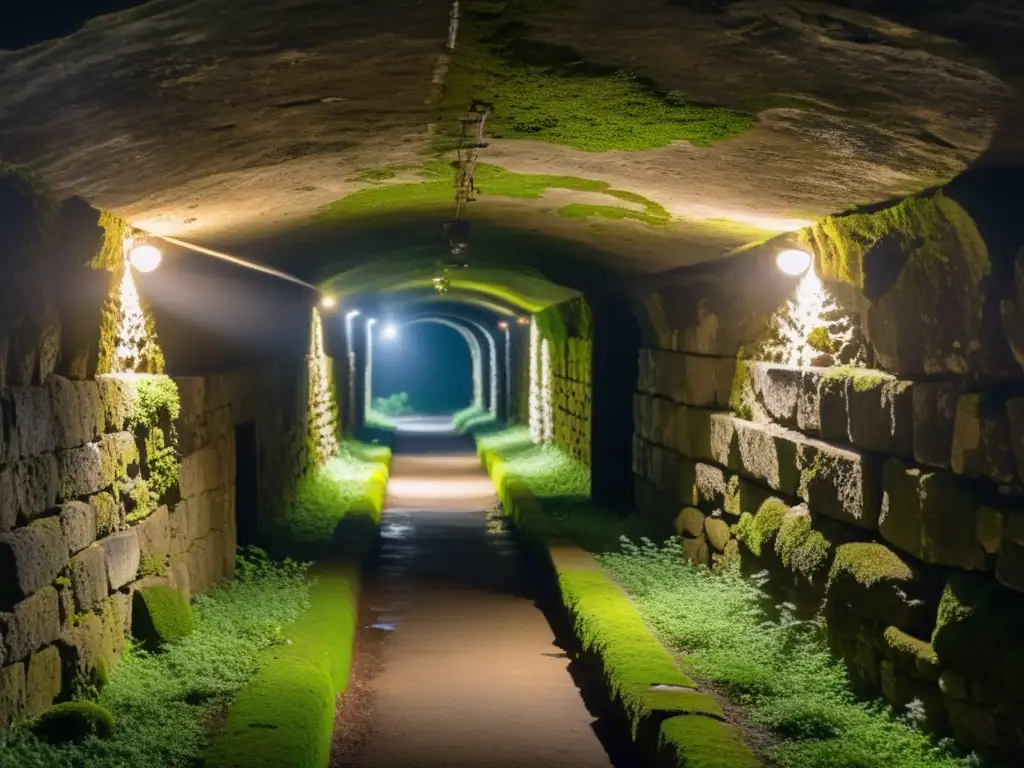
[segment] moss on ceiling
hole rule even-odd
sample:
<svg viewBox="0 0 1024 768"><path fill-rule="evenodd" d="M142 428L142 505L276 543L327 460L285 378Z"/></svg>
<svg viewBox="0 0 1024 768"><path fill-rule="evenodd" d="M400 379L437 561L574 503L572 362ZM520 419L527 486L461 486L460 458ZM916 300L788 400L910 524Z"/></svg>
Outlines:
<svg viewBox="0 0 1024 768"><path fill-rule="evenodd" d="M440 134L450 139L461 134L460 118L476 100L491 105L492 114L487 123L487 137L538 140L595 152L615 150L636 151L668 146L673 142L682 140L704 147L751 129L757 120L754 116L718 106L694 103L679 91L668 91L626 70L590 62L570 47L542 42L531 37L530 17L537 12L559 12L564 3L544 8L535 3L470 1L464 5L457 46L452 58L441 103Z"/></svg>
<svg viewBox="0 0 1024 768"><path fill-rule="evenodd" d="M448 164L438 161L430 161L414 170L406 166L363 171L359 177L374 185L337 200L324 208L315 219L322 224L365 218L400 211L454 209L454 169ZM571 218L595 216L613 219L631 219L655 226L666 226L672 219L667 210L658 203L628 191L612 189L607 182L570 176L515 173L495 165L479 164L475 178L479 199L502 197L533 200L540 199L548 190L561 189L602 194L627 202L645 206L643 211L611 205L571 204L561 207L558 213ZM402 173L410 174L421 179L413 182L383 183L398 177Z"/></svg>

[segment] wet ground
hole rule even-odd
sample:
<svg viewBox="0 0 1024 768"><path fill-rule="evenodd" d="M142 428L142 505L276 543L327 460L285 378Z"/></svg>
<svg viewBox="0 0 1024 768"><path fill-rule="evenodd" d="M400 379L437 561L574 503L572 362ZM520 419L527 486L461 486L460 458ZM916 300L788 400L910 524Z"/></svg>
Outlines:
<svg viewBox="0 0 1024 768"><path fill-rule="evenodd" d="M352 682L339 703L333 764L334 768L477 766L481 768L581 768L630 764L583 680L582 694L570 667L571 641L558 641L543 609L546 593L543 572L527 557L499 512L493 487L469 439L447 430L448 419L417 419L404 422L398 435L377 563L363 588L362 631L357 641Z"/></svg>

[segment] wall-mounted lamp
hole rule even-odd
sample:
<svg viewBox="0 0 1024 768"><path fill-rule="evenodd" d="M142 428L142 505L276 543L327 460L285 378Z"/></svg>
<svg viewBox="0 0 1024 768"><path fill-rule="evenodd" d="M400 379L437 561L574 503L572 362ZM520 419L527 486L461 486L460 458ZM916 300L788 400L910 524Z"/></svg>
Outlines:
<svg viewBox="0 0 1024 768"><path fill-rule="evenodd" d="M806 272L812 262L812 256L805 251L790 249L781 251L778 255L776 262L779 269L784 273L791 276L799 276Z"/></svg>
<svg viewBox="0 0 1024 768"><path fill-rule="evenodd" d="M393 340L397 338L398 334L398 327L393 323L387 323L382 328L381 335L384 340Z"/></svg>
<svg viewBox="0 0 1024 768"><path fill-rule="evenodd" d="M321 297L320 304L321 308L328 310L334 309L337 305L337 298L330 294L325 294Z"/></svg>
<svg viewBox="0 0 1024 768"><path fill-rule="evenodd" d="M530 321L529 317L523 316L518 316L516 322L520 325L529 325Z"/></svg>
<svg viewBox="0 0 1024 768"><path fill-rule="evenodd" d="M129 256L129 261L132 267L138 271L144 273L148 273L153 271L158 268L162 260L162 255L160 250L153 245L145 244L141 244L132 249Z"/></svg>

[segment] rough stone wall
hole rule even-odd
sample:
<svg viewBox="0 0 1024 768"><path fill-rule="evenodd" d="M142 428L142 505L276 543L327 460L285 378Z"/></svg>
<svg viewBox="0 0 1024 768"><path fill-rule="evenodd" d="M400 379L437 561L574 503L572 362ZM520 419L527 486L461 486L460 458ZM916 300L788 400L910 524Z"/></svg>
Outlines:
<svg viewBox="0 0 1024 768"><path fill-rule="evenodd" d="M591 448L591 340L571 337L564 341L551 344L552 380L551 388L554 443L579 460L589 465Z"/></svg>
<svg viewBox="0 0 1024 768"><path fill-rule="evenodd" d="M889 276L889 295L875 286L844 305L853 323L862 325L869 360L890 370L789 365L738 358L758 351L787 297L787 280L770 264L771 251L692 273L637 296L635 305L646 326L634 407L635 429L633 459L637 508L667 532L678 532L692 561L714 567L739 559L744 567L772 573L770 588L812 611L823 610L830 646L846 661L858 691L882 695L898 709L920 700L930 728L968 746L1019 760L1024 753L1024 700L1013 680L1024 661L1024 377L1005 364L1011 347L989 314L997 283ZM962 254L950 245L942 251L953 273ZM842 297L850 285L825 283Z"/></svg>
<svg viewBox="0 0 1024 768"><path fill-rule="evenodd" d="M139 397L134 384L120 377L103 377L97 381L74 381L51 375L44 386L13 386L0 393L0 685L0 727L22 712L38 712L82 687L101 683L120 656L131 621L132 596L137 587L158 581L176 583L167 563L171 550L170 508L178 499L176 463L170 417L166 412L150 423L134 414ZM167 445L152 440L157 429L170 436Z"/></svg>
<svg viewBox="0 0 1024 768"><path fill-rule="evenodd" d="M255 424L258 448L257 463L258 503L255 513L259 531L264 532L291 501L298 481L318 459L317 443L338 437L338 410L334 397L310 397L310 357L303 361L235 371L203 378L179 380L182 391L183 412L193 414L189 428L182 426L182 445L196 446L183 460L183 479L188 465L203 467L208 471L196 470L199 477L217 479L198 483L195 493L219 495L218 487L225 487L234 514L234 428L248 422ZM334 363L327 357L328 372Z"/></svg>

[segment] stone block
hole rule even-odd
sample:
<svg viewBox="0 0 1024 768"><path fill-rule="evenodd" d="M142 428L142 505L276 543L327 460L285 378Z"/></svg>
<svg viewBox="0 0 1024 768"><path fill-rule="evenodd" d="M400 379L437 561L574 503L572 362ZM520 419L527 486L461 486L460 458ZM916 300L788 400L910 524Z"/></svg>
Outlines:
<svg viewBox="0 0 1024 768"><path fill-rule="evenodd" d="M706 567L710 567L710 553L706 539L702 535L695 538L684 538L682 544L686 556L694 565Z"/></svg>
<svg viewBox="0 0 1024 768"><path fill-rule="evenodd" d="M179 591L186 600L190 599L192 595L190 585L188 565L180 558L172 562L168 572L168 576L170 585Z"/></svg>
<svg viewBox="0 0 1024 768"><path fill-rule="evenodd" d="M26 706L26 711L31 714L39 714L48 709L61 694L62 686L62 674L60 654L56 646L51 646L32 655L27 665Z"/></svg>
<svg viewBox="0 0 1024 768"><path fill-rule="evenodd" d="M834 440L842 442L850 442L849 425L848 392L848 379L840 376L829 376L824 374L819 378L818 393L818 433L826 440Z"/></svg>
<svg viewBox="0 0 1024 768"><path fill-rule="evenodd" d="M798 445L804 440L803 436L772 424L761 424L735 419L733 423L739 468L744 475L786 495L795 496L799 487L800 474L797 463Z"/></svg>
<svg viewBox="0 0 1024 768"><path fill-rule="evenodd" d="M138 465L140 458L138 446L134 435L128 432L120 432L103 435L99 444L102 462L103 478L107 485L111 484L116 480L123 479L128 476L130 467Z"/></svg>
<svg viewBox="0 0 1024 768"><path fill-rule="evenodd" d="M846 449L815 440L808 440L798 445L798 462L801 471L798 495L805 500L812 511L871 530L877 529L881 503L881 473L876 457L853 449Z"/></svg>
<svg viewBox="0 0 1024 768"><path fill-rule="evenodd" d="M708 356L685 354L660 350L653 350L653 393L692 406L698 406L707 408L724 407L728 405L728 388L725 389L725 401L721 402L719 381L720 358ZM732 382L730 374L728 384Z"/></svg>
<svg viewBox="0 0 1024 768"><path fill-rule="evenodd" d="M856 445L871 450L908 457L913 456L913 403L912 384L876 371L858 371L850 376L847 390L849 439Z"/></svg>
<svg viewBox="0 0 1024 768"><path fill-rule="evenodd" d="M915 384L912 390L913 410L913 441L914 459L921 464L934 467L949 468L952 452L953 437L957 411L957 404L962 388L959 384L920 382Z"/></svg>
<svg viewBox="0 0 1024 768"><path fill-rule="evenodd" d="M187 498L198 495L209 489L209 479L218 475L217 466L218 460L217 453L210 445L200 450L184 457L181 462L179 477L179 487L182 498Z"/></svg>
<svg viewBox="0 0 1024 768"><path fill-rule="evenodd" d="M729 524L722 517L710 516L704 520L704 530L705 536L712 550L719 553L724 553L731 539L731 530Z"/></svg>
<svg viewBox="0 0 1024 768"><path fill-rule="evenodd" d="M724 504L727 485L727 479L726 474L721 468L711 464L697 463L695 467L695 471L698 505L707 510L721 509Z"/></svg>
<svg viewBox="0 0 1024 768"><path fill-rule="evenodd" d="M772 492L761 486L741 478L737 475L733 475L728 479L723 506L723 513L729 518L739 518L743 513L756 514L766 500L772 497Z"/></svg>
<svg viewBox="0 0 1024 768"><path fill-rule="evenodd" d="M187 551L193 539L189 531L190 512L188 508L190 504L189 500L183 500L169 509L168 517L169 539L169 553L173 557Z"/></svg>
<svg viewBox="0 0 1024 768"><path fill-rule="evenodd" d="M982 571L986 565L986 554L977 537L979 504L973 499L971 493L949 474L908 467L895 457L885 464L883 476L883 494L879 526L882 537L895 546L928 563Z"/></svg>
<svg viewBox="0 0 1024 768"><path fill-rule="evenodd" d="M94 542L97 534L96 527L96 514L94 508L88 503L74 501L64 504L61 508L59 516L61 526L70 554L74 554L84 549Z"/></svg>
<svg viewBox="0 0 1024 768"><path fill-rule="evenodd" d="M698 537L703 535L705 515L699 509L692 507L684 507L677 517L675 523L676 534L680 536Z"/></svg>
<svg viewBox="0 0 1024 768"><path fill-rule="evenodd" d="M955 671L971 682L972 686L980 685L986 687L998 698L1017 705L1024 704L1024 694L1018 682L1024 677L1024 647L1019 640L1024 634L1024 596L1001 586L987 574L954 572L949 575L938 608L938 617L932 637L932 644L942 667Z"/></svg>
<svg viewBox="0 0 1024 768"><path fill-rule="evenodd" d="M101 538L106 536L118 529L123 521L124 515L124 508L123 503L114 497L112 493L102 492L90 498L89 503L94 512L96 524L97 537Z"/></svg>
<svg viewBox="0 0 1024 768"><path fill-rule="evenodd" d="M802 386L802 369L798 367L767 363L745 362L753 393L766 416L774 423L793 428L798 426L797 415Z"/></svg>
<svg viewBox="0 0 1024 768"><path fill-rule="evenodd" d="M29 525L0 535L0 610L7 610L52 582L69 561L68 550L59 521L55 516L35 521Z"/></svg>
<svg viewBox="0 0 1024 768"><path fill-rule="evenodd" d="M13 467L18 520L22 523L27 523L51 509L56 502L59 494L60 478L57 458L51 453L42 456L24 459Z"/></svg>
<svg viewBox="0 0 1024 768"><path fill-rule="evenodd" d="M1012 445L1017 468L1017 477L1024 480L1024 397L1007 400L1006 407Z"/></svg>
<svg viewBox="0 0 1024 768"><path fill-rule="evenodd" d="M152 514L136 527L140 548L143 553L148 553L165 557L170 554L171 534L169 523L169 508L165 505L157 508Z"/></svg>
<svg viewBox="0 0 1024 768"><path fill-rule="evenodd" d="M1010 427L1004 402L995 397L989 397L977 394L969 394L958 397L951 453L950 466L954 472L968 477L988 479L998 483L1013 483L1017 481L1017 469Z"/></svg>
<svg viewBox="0 0 1024 768"><path fill-rule="evenodd" d="M42 387L12 387L9 391L9 397L7 410L11 429L11 439L8 445L9 450L13 448L13 455L9 452L8 461L12 461L20 457L34 457L53 452L57 447L57 429L49 391Z"/></svg>
<svg viewBox="0 0 1024 768"><path fill-rule="evenodd" d="M0 468L0 534L12 529L17 523L20 506L18 499L16 477L13 468Z"/></svg>
<svg viewBox="0 0 1024 768"><path fill-rule="evenodd" d="M823 373L821 369L802 369L800 383L800 394L797 407L797 428L802 432L809 434L818 434L821 428L820 411L820 397L819 392Z"/></svg>
<svg viewBox="0 0 1024 768"><path fill-rule="evenodd" d="M59 637L61 627L58 595L55 587L47 586L15 606L8 618L5 634L6 654L8 661L21 661L38 649L55 641Z"/></svg>
<svg viewBox="0 0 1024 768"><path fill-rule="evenodd" d="M934 613L927 601L927 583L923 574L907 559L881 544L873 542L857 542L840 545L837 549L827 582L825 604L826 618L840 617L848 613L871 620L894 626L911 634L924 635L931 629Z"/></svg>
<svg viewBox="0 0 1024 768"><path fill-rule="evenodd" d="M107 682L112 661L109 656L108 646L105 640L103 623L98 615L90 613L83 616L75 623L65 628L61 635L58 646L62 664L62 689L71 692L94 686L101 687Z"/></svg>
<svg viewBox="0 0 1024 768"><path fill-rule="evenodd" d="M1000 516L1001 539L996 570L996 576L1001 584L1024 593L1024 512L1015 512Z"/></svg>
<svg viewBox="0 0 1024 768"><path fill-rule="evenodd" d="M117 374L97 376L96 381L106 429L112 431L121 431L125 429L127 420L136 396L136 387L131 377Z"/></svg>
<svg viewBox="0 0 1024 768"><path fill-rule="evenodd" d="M697 458L707 458L733 470L740 470L738 447L736 443L736 424L742 421L726 412L711 412L708 421L708 442L710 456L697 456Z"/></svg>
<svg viewBox="0 0 1024 768"><path fill-rule="evenodd" d="M138 537L134 528L111 535L99 542L105 551L107 572L110 590L115 591L127 585L136 578L140 562L140 550Z"/></svg>
<svg viewBox="0 0 1024 768"><path fill-rule="evenodd" d="M57 454L59 478L59 486L58 499L65 500L87 496L97 493L111 483L104 475L104 466L99 444L91 443L81 447L62 451Z"/></svg>
<svg viewBox="0 0 1024 768"><path fill-rule="evenodd" d="M57 447L66 449L80 446L93 440L105 430L103 408L98 385L92 381L72 381L60 376L53 375L48 378L47 385L51 396L57 436Z"/></svg>
<svg viewBox="0 0 1024 768"><path fill-rule="evenodd" d="M0 729L7 728L19 714L25 710L26 702L26 679L25 666L22 662L0 668Z"/></svg>
<svg viewBox="0 0 1024 768"><path fill-rule="evenodd" d="M105 548L97 542L71 559L70 568L70 576L76 609L80 612L95 610L107 596L109 591Z"/></svg>

